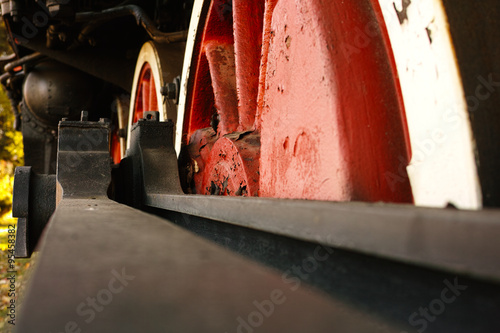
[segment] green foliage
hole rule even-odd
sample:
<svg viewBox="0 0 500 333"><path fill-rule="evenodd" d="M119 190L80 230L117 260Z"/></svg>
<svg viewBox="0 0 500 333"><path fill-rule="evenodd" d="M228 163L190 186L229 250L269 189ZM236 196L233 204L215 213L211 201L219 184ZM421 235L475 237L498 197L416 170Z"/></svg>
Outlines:
<svg viewBox="0 0 500 333"><path fill-rule="evenodd" d="M19 166L24 164L23 158L22 137L21 133L13 130L13 115L10 109L10 104L3 89L0 92L0 215L3 215L9 211L12 201L12 194L13 176L15 167Z"/></svg>
<svg viewBox="0 0 500 333"><path fill-rule="evenodd" d="M14 117L12 112L10 103L3 89L1 89L0 92L0 160L11 162L15 166L23 165L22 134L13 130Z"/></svg>
<svg viewBox="0 0 500 333"><path fill-rule="evenodd" d="M0 300L0 332L11 332L13 326L6 323L7 315L7 307L11 299L6 296L10 286L4 278L7 273L7 265L10 254L6 251L8 243L7 240L7 225L15 225L17 220L11 217L12 194L13 178L15 167L19 166L24 164L23 157L22 134L13 130L14 117L11 108L10 102L2 86L0 90L0 278L0 292L2 296ZM30 260L16 260L14 270L17 270L16 289L16 298L21 294L23 294L27 279L23 276L30 265ZM7 34L5 30L4 23L0 19L0 55L13 53L7 42Z"/></svg>
<svg viewBox="0 0 500 333"><path fill-rule="evenodd" d="M14 117L11 108L10 102L2 86L0 90L0 222L4 220L3 215L10 211L10 207L12 202L12 192L13 176L15 167L19 166L24 164L23 157L22 134L13 130ZM0 21L0 52L5 54L12 52L7 42L7 35L3 21Z"/></svg>
<svg viewBox="0 0 500 333"><path fill-rule="evenodd" d="M9 54L13 52L9 44L8 43L8 35L6 30L5 25L3 20L0 20L0 54Z"/></svg>

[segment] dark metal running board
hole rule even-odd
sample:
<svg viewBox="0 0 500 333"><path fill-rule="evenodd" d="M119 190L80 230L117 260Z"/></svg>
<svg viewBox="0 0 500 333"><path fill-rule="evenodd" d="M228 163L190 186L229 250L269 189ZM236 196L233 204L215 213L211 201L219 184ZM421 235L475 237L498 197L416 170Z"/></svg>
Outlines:
<svg viewBox="0 0 500 333"><path fill-rule="evenodd" d="M162 219L106 199L63 199L49 224L33 278L17 328L17 332L104 332L237 332L239 327L260 327L259 332L305 332L312 326L315 332L331 332L334 327L340 332L377 332L381 321L375 318L365 323L366 314L307 287L295 290L294 284L281 278L281 274L213 244ZM400 332L396 325L388 332ZM240 332L249 332L244 328L239 328ZM254 311L256 317L248 319Z"/></svg>
<svg viewBox="0 0 500 333"><path fill-rule="evenodd" d="M311 242L420 265L493 281L500 281L500 210L467 211L452 209L440 209L422 208L406 205L320 202L316 201L221 197L194 195L172 195L148 193L145 200L145 205L211 219Z"/></svg>

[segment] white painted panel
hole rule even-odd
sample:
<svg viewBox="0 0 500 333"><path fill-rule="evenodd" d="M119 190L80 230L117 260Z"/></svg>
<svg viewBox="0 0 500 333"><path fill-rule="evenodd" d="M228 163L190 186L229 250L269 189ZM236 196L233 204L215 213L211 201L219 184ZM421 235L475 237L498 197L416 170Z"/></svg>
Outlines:
<svg viewBox="0 0 500 333"><path fill-rule="evenodd" d="M413 156L408 170L416 205L423 206L442 207L450 203L462 209L481 209L481 194L474 154L474 147L464 94L444 10L440 0L379 0L382 9L392 46L400 79L406 112Z"/></svg>
<svg viewBox="0 0 500 333"><path fill-rule="evenodd" d="M177 121L175 129L175 149L178 157L179 156L181 149L183 125L185 113L187 93L188 89L187 85L189 78L193 52L196 40L196 36L198 31L199 22L202 10L204 4L204 0L196 0L193 7L185 53L184 62L181 80L181 84L177 117Z"/></svg>

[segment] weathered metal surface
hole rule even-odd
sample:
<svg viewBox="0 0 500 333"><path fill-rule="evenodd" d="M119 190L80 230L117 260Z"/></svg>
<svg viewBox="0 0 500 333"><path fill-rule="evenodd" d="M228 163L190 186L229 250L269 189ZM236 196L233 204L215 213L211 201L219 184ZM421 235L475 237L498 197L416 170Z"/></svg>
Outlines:
<svg viewBox="0 0 500 333"><path fill-rule="evenodd" d="M16 168L15 175L15 183L13 189L13 200L12 213L13 217L17 217L18 219L16 234L15 256L19 258L30 257L28 231L29 205L29 193L30 189L31 167L26 167L24 168Z"/></svg>
<svg viewBox="0 0 500 333"><path fill-rule="evenodd" d="M257 100L259 85L259 71L261 62L263 21L265 3L262 1L255 1L235 0L232 5L233 19L234 49L236 80L238 95L238 102L239 124L238 131L248 131L254 128L257 106Z"/></svg>
<svg viewBox="0 0 500 333"><path fill-rule="evenodd" d="M258 1L250 3L236 2L232 5L223 1L212 2L204 32L203 40L199 45L201 56L200 63L207 62L208 67L201 66L196 74L197 83L209 74L211 87L206 87L193 95L193 104L198 104L197 100L213 100L215 109L210 117L211 128L204 128L188 134L190 140L188 149L189 161L187 167L191 170L187 182L192 184L191 191L200 194L248 196L257 196L259 192L259 174L260 136L254 129L258 83L258 70L259 66L262 29L263 3ZM207 111L196 109L190 113L193 123L189 126L194 129L199 118L204 116Z"/></svg>
<svg viewBox="0 0 500 333"><path fill-rule="evenodd" d="M59 122L62 118L69 118L73 120L77 119L82 109L88 109L92 104L97 95L95 90L96 80L87 74L71 67L55 61L44 61L35 65L27 76L23 84L23 92L24 102L29 110L30 114L33 118L32 121L38 123L38 126L45 127L51 130L55 130Z"/></svg>
<svg viewBox="0 0 500 333"><path fill-rule="evenodd" d="M257 98L262 27L263 3L259 1L246 4L242 2L231 4L224 1L212 1L208 12L202 38L197 45L197 67L193 70L194 84L198 90L189 97L191 109L186 119L184 127L187 131L186 139L189 143L186 152L186 163L184 167L188 170L184 182L189 191L200 194L205 194L257 196L259 192L259 173L260 137L254 126ZM233 19L233 15L237 15L239 21Z"/></svg>
<svg viewBox="0 0 500 333"><path fill-rule="evenodd" d="M211 81L213 91L207 90L208 94L213 93L214 97L214 105L216 109L213 117L217 117L216 125L212 125L218 134L222 136L237 131L239 120L237 92L234 53L234 46L232 40L218 40L213 36L209 35L202 46L204 50L204 54L208 62ZM199 96L196 98L203 98L203 96Z"/></svg>
<svg viewBox="0 0 500 333"><path fill-rule="evenodd" d="M263 34L270 35L261 125L260 195L267 197L345 201L375 201L412 203L412 195L405 169L411 154L408 144L405 119L398 79L380 10L376 1L305 1L279 0L268 18L273 21ZM402 174L406 181L396 183L387 178L387 174Z"/></svg>
<svg viewBox="0 0 500 333"><path fill-rule="evenodd" d="M130 147L127 151L127 155L121 162L119 169L115 170L114 181L114 198L118 201L138 208L143 206L143 200L145 193L150 193L154 196L157 193L182 193L179 181L177 160L173 143L174 124L170 121L164 122L160 122L158 112L145 112L145 117L133 125L129 136L130 142Z"/></svg>
<svg viewBox="0 0 500 333"><path fill-rule="evenodd" d="M230 3L218 0L206 2L209 7L205 15L197 18L201 33L194 37L195 48L188 79L184 78L191 89L185 104L183 144L190 144L186 168L199 172L184 180L194 193L213 193L205 190L225 178L243 184L250 179L259 179L251 194L267 197L352 201L412 202L412 194L405 168L410 158L404 110L395 66L378 3L366 0L362 3L307 1L262 1ZM250 131L259 139L259 148L253 151L253 156L245 156L245 160L258 161L259 166L245 165L243 173L232 171L221 176L212 166L225 163L224 158L232 155L234 145L228 145L224 135ZM197 140L212 128L218 136ZM214 151L210 154L193 151L192 146ZM404 181L393 181L392 174L400 175ZM202 146L205 140L215 145ZM206 157L201 164L198 156Z"/></svg>
<svg viewBox="0 0 500 333"><path fill-rule="evenodd" d="M48 331L136 332L142 331L222 332L279 331L350 332L399 332L424 325L411 311L409 320L396 310L374 310L374 304L360 301L360 289L341 291L349 285L341 284L337 293L330 285L327 295L310 288L306 281L309 275L294 264L277 272L205 241L165 220L114 202L106 197L110 180L109 124L88 122L84 111L81 122L61 121L57 176L63 195L46 232L37 269L17 327L19 332ZM178 184L177 161L173 143L173 122L158 122L158 113L145 113L146 119L137 122L132 129L131 148L119 169L124 181L132 183L128 190L140 206L159 207L322 244L420 264L499 282L497 239L500 235L500 224L497 211L469 212L454 210L419 209L409 206L355 204L251 198L245 199L182 195ZM493 297L486 292L487 285L451 276L444 280L444 289L430 288L446 299L439 304L451 304L447 295L453 292L455 300L471 286L477 286L457 313L463 313L475 302L485 302L487 317L491 320L496 307L490 304ZM456 326L456 312L452 311L437 328L480 327L482 331L493 330L500 325L495 321L474 325L474 318L466 318L464 326ZM332 256L335 250L317 244L310 261ZM269 245L270 250L250 251L254 256L273 253L275 245ZM365 265L376 265L378 258L361 258ZM410 287L423 287L407 276L404 281ZM442 314L431 304L438 304L431 297L430 312ZM422 313L417 302L415 310L407 303L404 308ZM370 286L377 289L378 276L371 279ZM499 287L491 285L489 291L496 295ZM401 281L391 280L390 284L400 285ZM190 224L190 217L180 218ZM293 248L281 247L280 252ZM219 231L211 234L219 238ZM291 276L291 270L299 276ZM434 321L429 319L425 327Z"/></svg>
<svg viewBox="0 0 500 333"><path fill-rule="evenodd" d="M62 189L62 198L88 198L107 197L107 192L111 179L111 158L109 152L109 134L110 126L109 122L103 119L99 122L83 121L60 121L59 128L58 157L57 164L57 180Z"/></svg>
<svg viewBox="0 0 500 333"><path fill-rule="evenodd" d="M260 135L250 132L237 132L218 138L212 128L195 131L191 139L191 144L187 147L190 161L187 165L188 173L186 177L188 183L193 185L188 190L198 194L241 196L258 196L259 184Z"/></svg>
<svg viewBox="0 0 500 333"><path fill-rule="evenodd" d="M332 298L380 319L385 323L399 323L403 326L401 332L416 333L421 330L430 333L438 333L449 332L460 333L481 332L488 333L500 331L500 319L498 315L500 308L500 284L471 279L460 275L415 266L318 245L251 229L180 213L154 211L161 216L222 246L280 271L298 285L307 284L319 289ZM314 333L314 326L309 331Z"/></svg>
<svg viewBox="0 0 500 333"><path fill-rule="evenodd" d="M210 243L161 219L105 199L63 199L52 219L46 235L29 293L24 300L23 311L16 326L18 332L60 332L66 330L94 332L242 332L258 328L262 332L304 332L312 329L316 332L348 331L365 332L400 332L398 325L380 330L381 321L338 301L333 300L305 286L292 292L293 285L282 278L280 273L272 271Z"/></svg>
<svg viewBox="0 0 500 333"><path fill-rule="evenodd" d="M182 69L180 90L179 94L178 115L176 122L175 137L175 149L178 156L180 155L182 145L189 141L185 136L185 126L187 122L184 121L186 116L189 112L186 108L186 103L188 103L187 95L190 90L187 83L190 79L191 67L193 60L197 59L199 50L197 47L196 42L203 31L203 27L199 25L199 21L204 18L209 6L208 1L200 0L195 0L193 6L189 28L188 36Z"/></svg>
<svg viewBox="0 0 500 333"><path fill-rule="evenodd" d="M463 29L467 31L477 31L480 23L489 29L478 29L492 34L497 30L484 22L480 14L477 24L466 24L468 18L472 17L470 9L463 12L464 19L458 19L455 27L451 26L444 9L442 0L405 1L397 0L378 0L383 14L396 64L405 107L412 153L412 157L407 169L416 206L444 207L451 203L460 209L480 209L482 205L481 200L481 187L479 183L473 136L467 111L467 99L475 99L473 90L465 93L461 82L466 78L459 71L454 45L466 45L466 49L475 54L480 53L481 47L468 47L468 43L477 39L473 37L462 38L458 43L451 41L450 32L454 29ZM387 176L393 183L408 181L402 173L391 173ZM476 89L477 77L482 73L475 70L470 79ZM477 58L473 57L459 62L467 65L477 63ZM457 9L465 7L452 0L450 7ZM497 5L489 5L487 11ZM491 120L491 124L499 123Z"/></svg>
<svg viewBox="0 0 500 333"><path fill-rule="evenodd" d="M18 218L16 233L15 258L25 258L30 257L37 245L43 230L48 222L55 209L56 201L56 182L55 175L39 175L32 172L32 167L18 167L15 172L15 176L13 194L13 203L12 212L13 216Z"/></svg>
<svg viewBox="0 0 500 333"><path fill-rule="evenodd" d="M271 233L372 255L496 281L500 281L500 247L498 241L500 234L500 212L496 210L487 210L476 212L452 209L433 209L383 204L349 203L340 203L252 198L226 198L196 195L157 195L145 197L145 203L151 206L225 222Z"/></svg>

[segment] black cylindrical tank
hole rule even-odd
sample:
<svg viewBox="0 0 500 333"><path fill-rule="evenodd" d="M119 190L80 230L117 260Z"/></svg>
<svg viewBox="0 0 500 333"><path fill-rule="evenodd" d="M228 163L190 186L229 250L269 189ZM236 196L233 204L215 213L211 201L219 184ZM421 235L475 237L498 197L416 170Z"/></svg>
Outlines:
<svg viewBox="0 0 500 333"><path fill-rule="evenodd" d="M87 109L91 106L94 95L93 79L89 75L71 67L55 61L46 61L38 64L30 71L25 80L23 88L24 101L31 114L40 122L47 127L56 127L59 121L63 118L77 118L81 111Z"/></svg>

